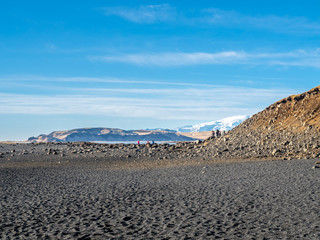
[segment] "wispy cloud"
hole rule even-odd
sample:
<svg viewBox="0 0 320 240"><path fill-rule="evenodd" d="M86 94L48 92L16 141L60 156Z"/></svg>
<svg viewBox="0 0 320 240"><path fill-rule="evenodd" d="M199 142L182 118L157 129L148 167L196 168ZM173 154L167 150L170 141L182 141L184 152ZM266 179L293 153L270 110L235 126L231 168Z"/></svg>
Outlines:
<svg viewBox="0 0 320 240"><path fill-rule="evenodd" d="M266 107L266 103L271 103L292 93L292 90L284 89L265 89L245 88L225 87L221 86L220 88L206 89L144 89L78 89L75 94L47 96L39 95L11 94L0 94L0 114L24 114L43 115L66 114L93 115L100 115L116 117L140 117L150 119L193 120L201 121L217 119L224 117L241 114L252 114ZM117 91L124 94L117 97L110 97L110 91ZM130 93L136 93L136 96L128 97ZM104 90L106 94L101 94Z"/></svg>
<svg viewBox="0 0 320 240"><path fill-rule="evenodd" d="M108 62L117 62L140 65L147 66L174 66L197 65L207 64L220 65L244 64L255 65L270 65L293 66L305 66L320 68L320 49L316 49L311 51L301 50L296 50L288 52L255 53L251 53L243 51L231 51L212 53L201 52L185 53L177 52L157 53L154 54L146 53L128 54L112 56L107 56L91 57L90 60L98 60Z"/></svg>
<svg viewBox="0 0 320 240"><path fill-rule="evenodd" d="M267 15L257 16L245 15L235 11L227 11L215 8L202 10L204 13L209 14L202 18L202 21L209 24L235 28L248 28L265 29L275 31L280 31L283 33L297 33L301 32L310 34L319 33L320 31L320 22L311 22L307 19L303 17L293 17L285 16Z"/></svg>
<svg viewBox="0 0 320 240"><path fill-rule="evenodd" d="M117 16L131 22L142 24L148 24L160 22L165 22L170 23L174 22L183 25L206 27L211 26L218 26L230 28L251 29L261 29L273 31L281 33L293 33L316 34L320 33L320 22L313 22L302 16L297 17L270 15L246 15L239 12L214 8L193 10L192 18L185 10L184 12L180 9L175 8L168 4L161 4L159 5L145 5L134 7L126 7L122 6L106 8L102 8L105 15L110 16L112 15Z"/></svg>
<svg viewBox="0 0 320 240"><path fill-rule="evenodd" d="M38 82L42 83L47 82L58 82L91 83L109 83L128 84L132 84L155 85L180 86L191 87L218 87L218 85L210 84L197 83L177 82L165 80L142 79L138 80L132 79L126 79L107 77L103 78L103 77L97 78L99 77L53 77L34 75L11 75L7 76L0 76L0 82L8 83L17 82L28 82L30 86L30 82Z"/></svg>
<svg viewBox="0 0 320 240"><path fill-rule="evenodd" d="M131 54L116 56L92 57L89 59L96 60L100 60L108 62L119 62L143 65L171 66L189 65L200 64L230 64L248 58L247 54L245 52L241 52L227 51L229 52L209 53L202 52L186 53L165 53L149 54L147 53Z"/></svg>
<svg viewBox="0 0 320 240"><path fill-rule="evenodd" d="M163 22L170 21L174 19L175 12L173 8L168 4L160 4L158 5L152 5L140 6L131 8L127 7L115 7L103 8L104 14L107 15L113 15L118 16L129 21L131 21L137 23L144 23L146 24L158 22Z"/></svg>

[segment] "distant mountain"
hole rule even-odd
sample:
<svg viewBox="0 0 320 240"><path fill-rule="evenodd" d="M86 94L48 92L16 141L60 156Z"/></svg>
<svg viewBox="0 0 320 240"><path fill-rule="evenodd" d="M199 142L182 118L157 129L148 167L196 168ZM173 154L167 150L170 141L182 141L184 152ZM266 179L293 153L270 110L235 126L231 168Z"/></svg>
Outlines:
<svg viewBox="0 0 320 240"><path fill-rule="evenodd" d="M153 130L160 131L164 131L173 132L177 132L177 131L173 129L161 128L154 128L150 129L148 128L144 130L151 131L155 131Z"/></svg>
<svg viewBox="0 0 320 240"><path fill-rule="evenodd" d="M203 140L209 137L213 129L226 130L230 130L248 118L248 116L236 116L232 117L226 118L220 120L194 125L187 126L175 129L164 129L160 128L141 130L125 130L114 128L85 128L62 131L55 131L49 134L43 134L36 137L30 137L27 141L34 142L67 142L90 141L162 141L191 141L199 139Z"/></svg>
<svg viewBox="0 0 320 240"><path fill-rule="evenodd" d="M83 128L81 129L76 129L64 131L55 131L49 134L43 134L36 137L30 137L27 141L34 142L67 142L90 141L153 141L191 141L199 139L183 135L173 131L153 130L125 130L113 128Z"/></svg>
<svg viewBox="0 0 320 240"><path fill-rule="evenodd" d="M218 129L224 131L228 131L235 127L250 117L251 116L242 115L238 115L240 116L236 116L230 117L215 121L204 123L194 125L190 125L182 127L181 127L174 129L178 132L200 132L216 130Z"/></svg>

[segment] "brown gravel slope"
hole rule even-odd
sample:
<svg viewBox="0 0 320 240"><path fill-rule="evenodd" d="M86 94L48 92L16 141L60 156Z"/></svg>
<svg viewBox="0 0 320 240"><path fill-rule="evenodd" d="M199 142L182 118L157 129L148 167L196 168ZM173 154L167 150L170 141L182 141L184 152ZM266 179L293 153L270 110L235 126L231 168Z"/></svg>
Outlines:
<svg viewBox="0 0 320 240"><path fill-rule="evenodd" d="M279 131L284 130L298 133L307 131L309 129L317 129L319 132L320 126L320 92L319 87L316 87L304 93L290 96L279 101L271 105L263 111L259 113L254 115L246 124L246 128L254 130L263 127L265 131L270 129Z"/></svg>
<svg viewBox="0 0 320 240"><path fill-rule="evenodd" d="M256 114L229 132L227 136L216 139L207 140L204 144L207 145L208 151L218 158L280 158L284 159L297 158L314 158L320 156L320 136L319 132L320 126L320 95L319 86L304 93L290 96L271 105L264 110Z"/></svg>

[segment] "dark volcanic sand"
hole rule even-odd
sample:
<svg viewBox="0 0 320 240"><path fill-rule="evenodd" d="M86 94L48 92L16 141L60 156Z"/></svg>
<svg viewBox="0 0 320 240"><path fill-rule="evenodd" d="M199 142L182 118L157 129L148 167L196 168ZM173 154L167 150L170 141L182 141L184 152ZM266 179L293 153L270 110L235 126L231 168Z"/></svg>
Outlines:
<svg viewBox="0 0 320 240"><path fill-rule="evenodd" d="M0 239L219 239L320 239L320 169L312 169L314 160L293 160L291 161L245 162L206 165L182 166L167 168L112 170L91 165L73 167L69 166L45 167L0 167Z"/></svg>

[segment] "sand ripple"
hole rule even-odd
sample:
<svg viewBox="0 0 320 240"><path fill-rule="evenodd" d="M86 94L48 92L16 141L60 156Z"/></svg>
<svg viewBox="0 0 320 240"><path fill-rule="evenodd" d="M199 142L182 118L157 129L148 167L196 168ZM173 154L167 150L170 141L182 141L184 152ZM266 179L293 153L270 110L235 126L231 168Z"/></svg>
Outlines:
<svg viewBox="0 0 320 240"><path fill-rule="evenodd" d="M251 162L149 169L113 170L85 167L0 168L0 207L1 211L0 226L0 239L7 239L172 239L320 239L320 170L310 169L314 161L308 160L293 161Z"/></svg>

